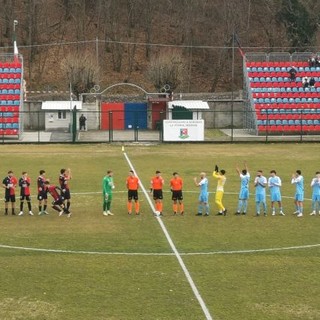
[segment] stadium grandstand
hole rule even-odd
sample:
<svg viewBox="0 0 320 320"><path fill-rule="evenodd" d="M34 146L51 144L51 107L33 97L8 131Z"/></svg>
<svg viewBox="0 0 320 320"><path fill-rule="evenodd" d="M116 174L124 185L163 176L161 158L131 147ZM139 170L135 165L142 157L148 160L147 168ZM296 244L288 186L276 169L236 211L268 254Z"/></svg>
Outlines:
<svg viewBox="0 0 320 320"><path fill-rule="evenodd" d="M0 57L0 137L9 136L15 136L19 137L21 133L21 125L22 97L23 97L22 90L23 68L22 58L20 55L12 54L1 54Z"/></svg>
<svg viewBox="0 0 320 320"><path fill-rule="evenodd" d="M247 53L244 57L244 90L246 99L246 114L245 125L251 133L260 135L263 134L320 134L320 64L310 63L312 57L317 56L315 53L290 53ZM305 78L309 79L313 78L315 82L306 85L302 83ZM293 78L290 77L290 72L294 68L296 72Z"/></svg>

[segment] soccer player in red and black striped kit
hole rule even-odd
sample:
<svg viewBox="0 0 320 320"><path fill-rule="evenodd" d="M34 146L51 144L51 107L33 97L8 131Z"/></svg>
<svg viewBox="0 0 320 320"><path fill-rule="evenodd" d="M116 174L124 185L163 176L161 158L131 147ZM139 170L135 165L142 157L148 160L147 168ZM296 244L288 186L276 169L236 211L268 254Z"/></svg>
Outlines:
<svg viewBox="0 0 320 320"><path fill-rule="evenodd" d="M54 200L52 203L52 208L59 212L59 216L61 216L63 214L68 214L68 217L72 216L71 215L71 214L67 209L64 204L64 200L60 194L62 190L58 186L52 185L51 185L49 180L47 179L45 183L47 188L47 192L52 196Z"/></svg>
<svg viewBox="0 0 320 320"><path fill-rule="evenodd" d="M8 203L11 202L12 214L13 215L15 215L15 189L18 182L13 173L14 172L10 170L8 173L7 177L4 178L2 184L3 188L5 188L5 215L8 215Z"/></svg>
<svg viewBox="0 0 320 320"><path fill-rule="evenodd" d="M71 174L71 169L70 168L66 169L60 169L59 182L61 190L61 196L64 201L66 201L66 210L69 211L70 206L71 202L70 201L71 197L69 185L69 181L70 181L72 177Z"/></svg>
<svg viewBox="0 0 320 320"><path fill-rule="evenodd" d="M27 172L23 171L22 174L21 178L19 179L20 193L20 211L19 216L21 216L23 215L23 211L24 201L26 199L28 207L29 213L29 215L33 216L34 215L31 209L30 187L30 183L31 183L30 179L28 176Z"/></svg>
<svg viewBox="0 0 320 320"><path fill-rule="evenodd" d="M45 183L46 182L45 173L46 175L45 170L40 170L39 174L40 174L37 180L38 195L37 198L39 202L39 215L46 214L48 214L47 210L46 212L47 206L47 187Z"/></svg>

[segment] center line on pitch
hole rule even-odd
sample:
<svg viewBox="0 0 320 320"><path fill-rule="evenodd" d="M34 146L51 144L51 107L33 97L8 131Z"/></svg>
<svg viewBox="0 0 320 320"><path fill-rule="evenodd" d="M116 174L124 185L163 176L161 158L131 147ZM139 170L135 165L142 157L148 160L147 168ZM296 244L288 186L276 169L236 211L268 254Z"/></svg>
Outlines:
<svg viewBox="0 0 320 320"><path fill-rule="evenodd" d="M157 221L158 221L165 236L170 246L180 265L190 285L192 290L200 305L202 309L207 320L214 320L210 313L207 307L190 274L183 260L174 243L169 234L169 233L162 220L159 216L156 216ZM153 214L155 214L155 209L153 204L147 192L140 179L139 180L139 184L152 210ZM131 170L133 170L136 176L139 177L132 164L129 158L124 151L123 154L127 161Z"/></svg>

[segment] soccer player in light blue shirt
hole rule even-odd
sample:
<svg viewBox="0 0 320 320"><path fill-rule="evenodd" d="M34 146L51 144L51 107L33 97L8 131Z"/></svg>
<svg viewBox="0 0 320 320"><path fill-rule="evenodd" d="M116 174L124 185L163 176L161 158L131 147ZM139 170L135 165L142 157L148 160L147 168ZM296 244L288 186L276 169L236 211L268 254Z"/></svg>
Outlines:
<svg viewBox="0 0 320 320"><path fill-rule="evenodd" d="M272 213L273 217L276 214L275 209L275 202L277 202L279 206L280 215L284 216L286 214L284 214L282 209L281 194L280 188L282 185L282 183L280 177L276 175L276 171L275 170L271 170L270 172L270 176L268 180L268 185L270 192L271 203Z"/></svg>
<svg viewBox="0 0 320 320"><path fill-rule="evenodd" d="M312 191L312 209L313 211L309 214L312 215L316 215L317 209L320 216L320 172L316 172L316 176L312 179L311 183Z"/></svg>
<svg viewBox="0 0 320 320"><path fill-rule="evenodd" d="M257 174L257 175L254 181L255 188L255 192L256 212L256 216L260 216L260 208L261 204L262 204L264 212L264 216L268 215L267 214L266 195L267 178L262 175L263 171L258 169Z"/></svg>
<svg viewBox="0 0 320 320"><path fill-rule="evenodd" d="M303 216L303 211L304 191L304 179L302 175L301 174L301 170L296 170L296 171L292 176L291 184L295 184L296 188L296 190L294 200L296 208L296 211L293 213L296 214L298 218Z"/></svg>
<svg viewBox="0 0 320 320"><path fill-rule="evenodd" d="M198 208L198 213L195 215L201 216L203 212L204 209L205 213L205 216L208 216L209 214L208 192L208 180L206 177L206 173L202 172L200 174L200 180L198 183L197 178L194 178L195 185L199 187L200 187L199 201Z"/></svg>
<svg viewBox="0 0 320 320"><path fill-rule="evenodd" d="M247 164L245 162L245 169L243 169L240 173L240 169L236 166L236 171L238 172L240 179L240 188L238 206L237 210L236 215L240 215L242 211L242 215L246 215L248 203L249 195L249 190L250 174L248 170Z"/></svg>

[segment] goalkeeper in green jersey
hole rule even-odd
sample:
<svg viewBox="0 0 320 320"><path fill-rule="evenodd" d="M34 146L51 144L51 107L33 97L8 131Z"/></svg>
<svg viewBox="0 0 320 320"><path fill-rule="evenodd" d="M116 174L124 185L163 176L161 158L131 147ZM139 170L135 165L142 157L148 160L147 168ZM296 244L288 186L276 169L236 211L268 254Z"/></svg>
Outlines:
<svg viewBox="0 0 320 320"><path fill-rule="evenodd" d="M113 172L110 170L108 170L106 175L103 179L102 185L103 193L103 215L106 216L111 216L114 214L109 210L111 209L112 195L112 190L115 188L113 180Z"/></svg>

